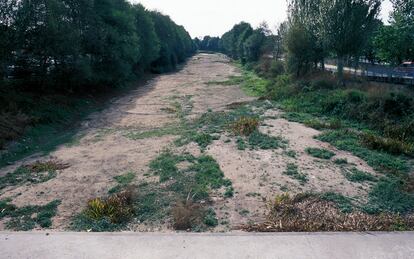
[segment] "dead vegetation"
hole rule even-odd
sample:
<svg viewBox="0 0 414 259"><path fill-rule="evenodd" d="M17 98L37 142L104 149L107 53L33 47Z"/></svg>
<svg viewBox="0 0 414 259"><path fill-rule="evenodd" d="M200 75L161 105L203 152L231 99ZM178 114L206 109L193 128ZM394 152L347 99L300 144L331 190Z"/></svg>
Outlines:
<svg viewBox="0 0 414 259"><path fill-rule="evenodd" d="M254 117L241 117L231 125L231 128L234 134L239 135L248 136L258 129L259 123L259 119Z"/></svg>
<svg viewBox="0 0 414 259"><path fill-rule="evenodd" d="M243 230L254 232L297 232L338 231L401 231L414 229L414 215L411 214L405 215L392 214L384 213L376 215L372 215L359 211L355 211L348 213L342 212L334 202L322 199L321 196L313 194L301 194L291 197L286 194L277 197L270 205L269 212L266 222L261 224L242 226Z"/></svg>

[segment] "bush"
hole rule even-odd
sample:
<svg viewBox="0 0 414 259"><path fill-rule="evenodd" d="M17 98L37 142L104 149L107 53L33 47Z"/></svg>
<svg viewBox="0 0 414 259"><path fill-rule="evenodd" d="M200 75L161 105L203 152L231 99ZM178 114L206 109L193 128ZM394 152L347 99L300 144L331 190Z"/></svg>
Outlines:
<svg viewBox="0 0 414 259"><path fill-rule="evenodd" d="M285 73L285 69L284 62L279 60L272 60L269 72L269 77L277 77L284 74Z"/></svg>

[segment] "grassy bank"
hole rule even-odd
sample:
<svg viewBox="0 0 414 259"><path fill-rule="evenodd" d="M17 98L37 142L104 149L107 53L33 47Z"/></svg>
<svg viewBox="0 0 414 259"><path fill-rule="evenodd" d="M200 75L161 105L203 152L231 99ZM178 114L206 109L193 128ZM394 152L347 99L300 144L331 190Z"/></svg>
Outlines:
<svg viewBox="0 0 414 259"><path fill-rule="evenodd" d="M339 84L334 75L322 72L315 72L301 78L296 78L284 72L283 62L273 61L271 65L251 64L242 67L245 80L238 80L249 89L257 89L260 94L265 84L265 93L258 95L262 98L276 103L284 112L283 117L288 120L305 124L322 132L317 139L331 144L341 150L347 151L362 159L382 176L378 179L368 179L366 174L358 171L348 173L347 178L353 181L373 181L366 201L357 205L350 202L348 198L337 194L327 196L338 198L328 200L324 199L325 194L313 194L305 198L297 197L282 197L269 212L269 221L275 221L274 225L250 227L246 230L262 231L266 228L270 231L330 231L329 227L325 228L318 224L302 224L300 218L317 219L307 215L310 211L304 210L294 217L287 215L287 207L296 207L300 211L304 204L321 204L330 208L336 216L328 219L334 222L339 219L351 222L358 217L364 222L362 229L350 223L342 230L403 230L412 229L412 214L414 207L414 180L413 176L414 138L414 91L406 87L368 82L355 78L348 78L344 84ZM345 200L352 209L344 213L339 209ZM260 77L260 81L251 82L250 78L252 73ZM279 229L279 220L286 221L286 229ZM310 154L319 153L314 150L306 150ZM326 202L335 204L340 207L331 207ZM332 230L339 230L342 228L330 226ZM356 211L356 213L347 215L350 211ZM321 214L315 210L315 215ZM292 220L297 216L298 220Z"/></svg>

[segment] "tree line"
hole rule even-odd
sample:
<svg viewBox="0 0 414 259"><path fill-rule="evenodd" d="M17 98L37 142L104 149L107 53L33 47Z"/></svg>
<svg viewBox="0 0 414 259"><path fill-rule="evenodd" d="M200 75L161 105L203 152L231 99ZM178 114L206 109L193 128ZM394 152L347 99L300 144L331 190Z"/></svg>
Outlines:
<svg viewBox="0 0 414 259"><path fill-rule="evenodd" d="M386 62L392 65L397 65L407 60L414 60L414 0L392 0L394 8L390 16L389 24L385 24L378 18L382 0L288 0L288 20L278 26L277 31L272 33L265 23L254 29L250 24L243 22L237 24L220 38L206 36L202 39L195 39L195 43L201 50L220 51L244 63L255 62L264 57L284 58L289 72L298 76L305 74L315 68L324 68L325 60L330 57L337 60L339 78L342 77L344 64L364 58L372 63L381 62Z"/></svg>
<svg viewBox="0 0 414 259"><path fill-rule="evenodd" d="M1 0L0 5L0 90L11 86L15 89L42 92L74 92L113 86L122 84L128 80L138 77L147 71L158 73L173 70L178 63L182 62L196 51L196 46L188 33L183 27L176 24L167 16L155 11L149 11L139 4L131 4L124 0Z"/></svg>

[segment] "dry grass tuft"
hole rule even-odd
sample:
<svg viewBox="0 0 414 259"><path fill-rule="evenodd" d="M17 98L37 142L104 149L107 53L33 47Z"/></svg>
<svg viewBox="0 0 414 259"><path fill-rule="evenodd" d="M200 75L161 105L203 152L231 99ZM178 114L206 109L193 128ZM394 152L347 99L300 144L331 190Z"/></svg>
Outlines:
<svg viewBox="0 0 414 259"><path fill-rule="evenodd" d="M35 173L48 172L52 171L63 170L69 167L69 164L58 162L60 161L53 160L49 160L51 161L37 161L34 163L29 165L23 166L31 172Z"/></svg>
<svg viewBox="0 0 414 259"><path fill-rule="evenodd" d="M364 134L360 134L360 140L363 145L371 149L384 151L389 153L398 155L401 154L412 156L414 155L414 144L401 141L396 139L380 137L370 133L362 133Z"/></svg>
<svg viewBox="0 0 414 259"><path fill-rule="evenodd" d="M201 206L192 202L192 201L188 199L185 201L178 201L172 209L173 222L173 226L175 230L181 230L185 231L190 230L195 226L201 224L203 215Z"/></svg>
<svg viewBox="0 0 414 259"><path fill-rule="evenodd" d="M414 215L403 216L395 214L388 214L372 215L358 211L347 213L342 213L333 202L322 200L318 195L304 194L300 194L292 198L286 194L277 197L270 207L270 211L268 215L268 219L266 223L247 226L243 226L242 229L247 231L266 232L306 232L329 231L387 231L410 230L414 230Z"/></svg>
<svg viewBox="0 0 414 259"><path fill-rule="evenodd" d="M241 117L231 125L231 128L234 134L248 136L258 129L259 125L259 120L258 118L250 117Z"/></svg>

